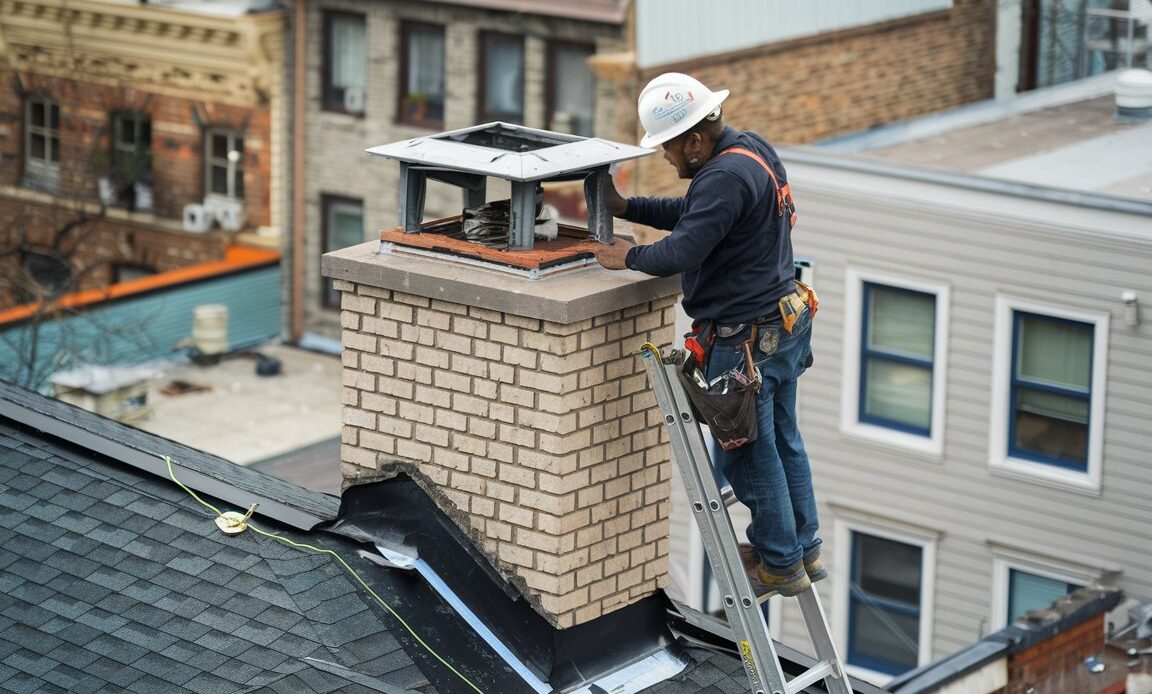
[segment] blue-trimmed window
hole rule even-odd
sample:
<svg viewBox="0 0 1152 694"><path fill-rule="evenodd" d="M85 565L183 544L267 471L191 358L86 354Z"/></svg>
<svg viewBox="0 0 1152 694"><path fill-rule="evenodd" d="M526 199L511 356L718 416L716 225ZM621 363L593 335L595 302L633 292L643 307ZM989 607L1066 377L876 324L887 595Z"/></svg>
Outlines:
<svg viewBox="0 0 1152 694"><path fill-rule="evenodd" d="M921 611L921 588L923 580L923 547L859 532L852 532L849 613L848 664L883 673L897 675L918 666Z"/></svg>
<svg viewBox="0 0 1152 694"><path fill-rule="evenodd" d="M1024 613L1036 609L1047 608L1057 599L1070 593L1081 587L1077 584L1016 569L1009 569L1008 606L1007 623L1011 624Z"/></svg>
<svg viewBox="0 0 1152 694"><path fill-rule="evenodd" d="M1092 324L1021 311L1014 311L1009 436L1009 455L1015 457L1079 471L1087 472L1092 384L1094 328Z"/></svg>
<svg viewBox="0 0 1152 694"><path fill-rule="evenodd" d="M931 436L936 316L936 295L869 282L863 282L863 314L861 350L859 421L924 436Z"/></svg>

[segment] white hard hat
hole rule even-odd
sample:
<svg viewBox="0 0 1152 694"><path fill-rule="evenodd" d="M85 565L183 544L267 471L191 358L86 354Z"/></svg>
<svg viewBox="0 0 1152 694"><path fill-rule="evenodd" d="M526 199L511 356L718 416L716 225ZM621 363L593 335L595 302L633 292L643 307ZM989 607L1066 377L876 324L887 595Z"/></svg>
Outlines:
<svg viewBox="0 0 1152 694"><path fill-rule="evenodd" d="M681 73L665 73L650 81L641 93L638 102L638 112L640 121L646 132L640 143L641 147L653 147L669 140L685 132L705 118L714 113L718 116L721 103L729 96L729 90L725 89L714 92L692 77Z"/></svg>

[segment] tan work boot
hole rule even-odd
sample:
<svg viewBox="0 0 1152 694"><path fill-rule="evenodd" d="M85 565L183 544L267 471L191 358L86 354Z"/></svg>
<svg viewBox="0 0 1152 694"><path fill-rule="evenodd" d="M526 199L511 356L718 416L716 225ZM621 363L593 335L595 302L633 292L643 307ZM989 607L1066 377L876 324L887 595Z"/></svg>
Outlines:
<svg viewBox="0 0 1152 694"><path fill-rule="evenodd" d="M741 544L739 548L743 566L758 600L762 601L776 594L788 597L797 595L810 588L811 584L802 562L798 562L786 572L777 572L767 569L761 561L758 552L751 545Z"/></svg>

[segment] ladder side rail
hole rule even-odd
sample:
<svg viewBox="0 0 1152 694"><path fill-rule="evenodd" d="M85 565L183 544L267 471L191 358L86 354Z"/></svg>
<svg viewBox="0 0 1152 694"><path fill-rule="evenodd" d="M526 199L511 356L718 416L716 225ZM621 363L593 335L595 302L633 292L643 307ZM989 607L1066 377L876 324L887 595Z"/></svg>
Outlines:
<svg viewBox="0 0 1152 694"><path fill-rule="evenodd" d="M653 390L669 431L670 444L692 506L694 516L723 597L723 603L754 692L758 694L782 694L786 691L780 666L762 612L745 574L739 556L735 534L712 473L710 461L697 422L685 395L677 377L675 365L663 365L647 352L642 352Z"/></svg>
<svg viewBox="0 0 1152 694"><path fill-rule="evenodd" d="M852 689L839 654L830 633L825 612L815 587L798 595L797 599L803 621L816 654L817 661L828 666L829 670L825 678L825 685L829 694L852 694ZM795 690L789 689L789 694L795 691L799 691L803 688L798 686ZM789 682L790 687L797 683Z"/></svg>

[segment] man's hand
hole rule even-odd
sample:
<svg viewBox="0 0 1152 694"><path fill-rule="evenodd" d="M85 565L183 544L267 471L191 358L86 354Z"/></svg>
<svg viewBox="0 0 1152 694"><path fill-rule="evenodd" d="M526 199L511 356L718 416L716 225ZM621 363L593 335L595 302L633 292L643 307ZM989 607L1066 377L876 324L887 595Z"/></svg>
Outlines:
<svg viewBox="0 0 1152 694"><path fill-rule="evenodd" d="M616 236L610 244L598 244L594 251L597 261L602 267L612 270L622 270L627 268L625 262L628 251L635 245L632 241Z"/></svg>

